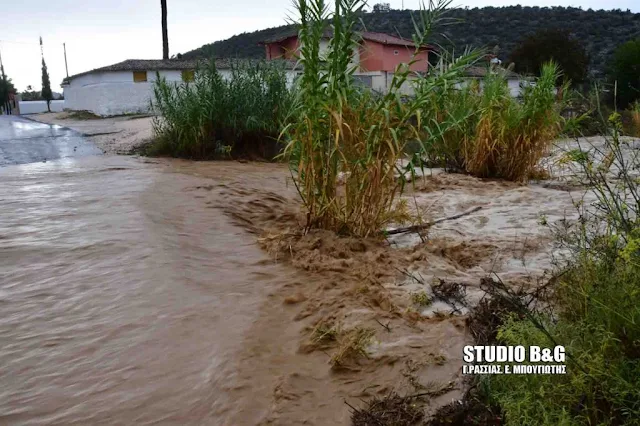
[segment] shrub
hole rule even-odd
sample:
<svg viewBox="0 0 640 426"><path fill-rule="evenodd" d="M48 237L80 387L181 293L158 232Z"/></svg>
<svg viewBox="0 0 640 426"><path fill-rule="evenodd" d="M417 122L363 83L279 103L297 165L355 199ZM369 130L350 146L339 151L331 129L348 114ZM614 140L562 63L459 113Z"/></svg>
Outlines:
<svg viewBox="0 0 640 426"><path fill-rule="evenodd" d="M608 105L604 101L605 97L601 87L596 83L586 94L573 90L566 91L562 113L564 120L564 126L562 133L568 137L572 137L593 136L607 133L606 125L602 124L607 122L603 117L608 116L612 111Z"/></svg>
<svg viewBox="0 0 640 426"><path fill-rule="evenodd" d="M509 62L513 62L517 72L541 76L544 65L551 61L557 63L562 71L562 75L557 75L570 80L574 83L581 83L586 79L589 63L589 58L581 41L571 36L569 30L549 29L543 29L522 40L510 55Z"/></svg>
<svg viewBox="0 0 640 426"><path fill-rule="evenodd" d="M518 425L627 425L640 424L640 231L639 225L640 195L636 171L640 163L638 156L619 138L621 126L620 117L615 113L610 119L612 137L607 139L605 150L585 152L580 163L596 197L594 205L581 207L581 215L574 228L559 234L559 242L573 254L570 266L555 285L554 313L532 313L524 320L512 317L500 329L497 340L510 345L564 345L568 355L566 375L496 376L489 377L486 384L490 398L501 406L509 424Z"/></svg>
<svg viewBox="0 0 640 426"><path fill-rule="evenodd" d="M636 100L633 104L631 104L629 109L629 113L631 117L631 126L630 133L634 136L640 137L640 100Z"/></svg>
<svg viewBox="0 0 640 426"><path fill-rule="evenodd" d="M196 70L194 83L171 83L158 75L153 90L152 108L159 116L154 119L153 127L157 142L152 148L157 154L199 159L219 158L226 155L259 157L271 159L278 153L277 139L290 108L291 96L283 67L279 64L262 62L253 63L237 61L232 64L231 77L226 80L215 67L215 60Z"/></svg>
<svg viewBox="0 0 640 426"><path fill-rule="evenodd" d="M403 185L396 177L397 164L408 142L419 138L419 106L429 102L430 88L443 85L446 80L458 75L473 56L468 55L447 67L445 72L418 79L409 69L409 64L402 65L395 71L388 93L376 94L355 84L353 74L356 68L350 61L359 41L354 26L365 3L360 0L336 0L333 11L321 0L298 0L296 4L299 15L300 62L304 70L299 82L298 95L293 114L295 118L282 134L288 143L285 151L300 194L309 212L309 226L316 226L354 235L365 236L380 232L384 225L397 217L393 204ZM449 1L441 1L415 18L415 46L423 46L433 27L441 18ZM401 88L411 77L417 78L415 98L407 99L401 95ZM327 22L331 22L333 35L329 42L329 53L321 56L320 47ZM344 177L344 187L338 184L338 175Z"/></svg>
<svg viewBox="0 0 640 426"><path fill-rule="evenodd" d="M561 120L555 99L555 83L559 72L554 63L543 66L540 78L533 84L526 85L520 100L512 98L503 72L489 72L481 83L474 82L459 89L455 86L431 95L431 103L423 108L425 141L424 146L425 153L433 162L459 169L480 177L496 177L517 181L526 181L558 132Z"/></svg>

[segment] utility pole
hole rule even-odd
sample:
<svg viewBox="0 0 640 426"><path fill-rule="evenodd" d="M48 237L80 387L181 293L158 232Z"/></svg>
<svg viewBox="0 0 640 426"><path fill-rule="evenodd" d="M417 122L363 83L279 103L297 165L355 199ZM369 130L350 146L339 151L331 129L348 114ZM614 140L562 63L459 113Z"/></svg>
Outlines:
<svg viewBox="0 0 640 426"><path fill-rule="evenodd" d="M65 62L66 75L67 79L69 77L67 61L66 47L66 43L63 43L64 54Z"/></svg>

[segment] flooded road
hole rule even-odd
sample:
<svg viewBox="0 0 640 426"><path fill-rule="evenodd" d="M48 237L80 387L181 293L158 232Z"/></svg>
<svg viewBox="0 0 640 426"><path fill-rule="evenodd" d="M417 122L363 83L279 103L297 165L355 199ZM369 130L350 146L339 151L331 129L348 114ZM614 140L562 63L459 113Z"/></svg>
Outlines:
<svg viewBox="0 0 640 426"><path fill-rule="evenodd" d="M383 397L393 390L405 394L432 389L431 411L461 395L460 354L467 339L462 317L416 320L406 281L395 271L436 258L428 246L394 251L383 241L344 238L322 230L299 234L306 218L284 164L182 161L112 156L84 156L71 152L58 160L20 164L22 142L13 139L0 142L5 154L12 143L15 147L0 173L0 425L335 425L350 425L350 405L359 405L372 397ZM13 123L10 130L53 149L67 136L41 138L41 133L60 131ZM349 353L351 335L361 329L373 336L353 358L335 362L336 353ZM333 340L319 343L315 336L321 325L336 329Z"/></svg>
<svg viewBox="0 0 640 426"><path fill-rule="evenodd" d="M252 236L230 224L226 216L189 191L211 180L169 172L167 164L149 164L127 157L91 157L0 168L0 424L255 424L268 407L270 395L251 392L251 383L236 377L236 362L247 329L255 322L268 292L276 285L276 273L269 275L270 266Z"/></svg>
<svg viewBox="0 0 640 426"><path fill-rule="evenodd" d="M12 164L22 164L52 160L63 158L78 157L101 154L100 150L90 143L78 133L63 127L35 122L18 116L6 115L0 115L0 167Z"/></svg>

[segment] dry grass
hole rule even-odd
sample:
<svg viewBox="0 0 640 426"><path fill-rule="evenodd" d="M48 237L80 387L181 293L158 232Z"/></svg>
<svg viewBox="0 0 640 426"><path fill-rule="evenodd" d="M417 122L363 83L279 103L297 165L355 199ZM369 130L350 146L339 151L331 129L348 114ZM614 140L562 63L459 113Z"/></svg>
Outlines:
<svg viewBox="0 0 640 426"><path fill-rule="evenodd" d="M366 349L370 343L375 334L372 329L359 327L338 335L337 339L338 347L336 351L331 358L330 363L334 369L344 368L357 361L362 358L369 358Z"/></svg>

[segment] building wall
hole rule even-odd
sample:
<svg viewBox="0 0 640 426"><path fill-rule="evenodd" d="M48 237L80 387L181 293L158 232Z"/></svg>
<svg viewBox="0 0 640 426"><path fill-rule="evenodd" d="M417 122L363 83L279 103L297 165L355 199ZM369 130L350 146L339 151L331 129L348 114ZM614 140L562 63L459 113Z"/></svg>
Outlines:
<svg viewBox="0 0 640 426"><path fill-rule="evenodd" d="M297 37L291 37L280 42L274 43L270 43L265 45L266 52L266 56L267 60L278 59L295 59L298 53L299 47Z"/></svg>
<svg viewBox="0 0 640 426"><path fill-rule="evenodd" d="M277 43L270 43L265 45L266 53L266 59L268 60L284 58L289 59L293 59L295 60L300 53L300 46L297 37L293 37ZM329 47L330 43L329 39L321 39L319 47L319 54L321 58L326 58L329 52ZM359 66L360 62L360 50L355 47L351 62L351 66Z"/></svg>
<svg viewBox="0 0 640 426"><path fill-rule="evenodd" d="M512 97L517 97L522 93L521 80L517 79L512 79L508 80L508 86Z"/></svg>
<svg viewBox="0 0 640 426"><path fill-rule="evenodd" d="M151 99L153 95L153 84L156 79L156 72L147 71L147 82L133 82L133 71L118 71L87 74L73 79L70 84L64 87L64 108L70 110L79 110L88 111L101 116L108 116L135 113L148 113ZM178 70L164 70L159 72L160 76L165 78L169 81L182 82L182 72ZM231 79L231 71L226 69L218 70L224 79ZM292 84L296 76L296 72L291 70L287 72L287 81Z"/></svg>
<svg viewBox="0 0 640 426"><path fill-rule="evenodd" d="M379 71L384 70L384 60L383 45L379 43L375 43L365 40L361 45L359 49L360 67L361 71L365 72L370 71Z"/></svg>
<svg viewBox="0 0 640 426"><path fill-rule="evenodd" d="M516 79L512 78L507 80L509 90L512 97L516 97L520 96L523 90L522 88L522 84L527 84L526 80ZM456 84L456 87L459 88L465 87L466 85L475 80L478 80L480 89L481 90L483 89L484 83L481 79L470 77L466 79L461 83Z"/></svg>
<svg viewBox="0 0 640 426"><path fill-rule="evenodd" d="M400 63L410 63L414 50L412 47L387 45L369 40L364 40L360 48L360 66L363 71L384 71L393 72ZM428 65L428 51L425 50L417 54L418 61L410 67L412 71L421 72L427 71Z"/></svg>
<svg viewBox="0 0 640 426"><path fill-rule="evenodd" d="M156 72L147 71L147 82L133 82L133 71L118 71L112 72L91 73L74 78L69 85L64 87L64 108L71 110L85 110L101 116L119 115L133 113L149 113L149 103L153 93L153 84L156 79ZM160 76L165 78L169 81L182 82L182 73L178 70L164 70L159 72ZM224 77L229 78L231 72L227 70L218 70Z"/></svg>
<svg viewBox="0 0 640 426"><path fill-rule="evenodd" d="M28 114L42 113L48 111L46 101L23 101L18 101L19 107L19 112L21 115ZM61 112L64 107L64 100L54 100L50 102L50 108L52 112Z"/></svg>

